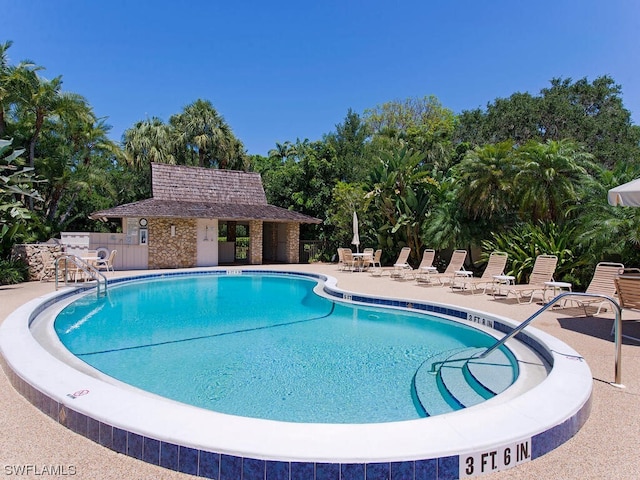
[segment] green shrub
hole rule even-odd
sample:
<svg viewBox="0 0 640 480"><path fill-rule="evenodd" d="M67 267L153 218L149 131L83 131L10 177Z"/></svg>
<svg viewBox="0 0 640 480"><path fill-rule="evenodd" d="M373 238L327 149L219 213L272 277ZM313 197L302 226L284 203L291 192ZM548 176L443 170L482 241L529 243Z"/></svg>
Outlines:
<svg viewBox="0 0 640 480"><path fill-rule="evenodd" d="M28 266L23 260L0 260L0 285L4 285L15 284L27 281L28 279Z"/></svg>
<svg viewBox="0 0 640 480"><path fill-rule="evenodd" d="M504 251L509 255L508 268L508 274L516 277L517 284L527 282L537 256L543 254L554 255L558 256L558 264L553 278L558 281L576 281L576 270L583 266L574 254L575 244L575 237L574 230L565 226L559 226L553 223L540 223L535 225L524 222L505 232L492 234L492 239L482 242L483 256L487 256L494 251Z"/></svg>

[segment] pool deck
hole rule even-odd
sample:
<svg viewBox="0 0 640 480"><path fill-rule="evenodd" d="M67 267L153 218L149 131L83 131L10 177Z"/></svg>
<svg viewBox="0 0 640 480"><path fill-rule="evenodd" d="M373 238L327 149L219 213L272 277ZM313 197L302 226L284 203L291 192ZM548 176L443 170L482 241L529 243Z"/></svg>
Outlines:
<svg viewBox="0 0 640 480"><path fill-rule="evenodd" d="M493 479L531 479L535 478L574 479L635 479L640 477L640 343L625 338L622 349L622 390L609 384L614 381L614 344L610 333L614 315L607 311L596 317L585 317L581 308L547 310L531 324L567 343L587 360L594 378L592 411L587 423L572 439L541 458L503 472L484 476ZM75 473L74 478L111 479L175 479L196 478L142 462L107 449L53 421L16 392L2 371L0 384L0 476L15 476L18 468L31 469L31 475L20 475L21 478L57 478ZM541 307L536 304L518 304L514 298L502 299L483 294L474 295L464 292L452 292L449 287L419 285L414 280L394 280L387 276L375 277L366 272L340 272L335 264L312 264L308 265L270 265L245 267L251 269L313 272L336 277L339 288L349 291L398 298L425 300L468 307L508 317L522 322ZM34 298L54 291L54 283L30 282L18 285L0 286L0 323L19 306ZM624 333L640 338L640 312L624 311ZM42 475L43 467L58 467L65 475ZM125 276L145 273L144 271L108 273L109 276Z"/></svg>

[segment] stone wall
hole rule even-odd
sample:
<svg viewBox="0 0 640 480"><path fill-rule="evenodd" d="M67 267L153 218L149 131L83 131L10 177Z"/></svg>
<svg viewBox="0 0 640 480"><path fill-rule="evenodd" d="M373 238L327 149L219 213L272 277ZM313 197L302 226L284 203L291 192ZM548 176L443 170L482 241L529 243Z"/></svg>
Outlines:
<svg viewBox="0 0 640 480"><path fill-rule="evenodd" d="M249 223L250 244L249 249L249 264L254 265L259 265L263 263L263 221L251 220Z"/></svg>
<svg viewBox="0 0 640 480"><path fill-rule="evenodd" d="M300 223L287 223L287 263L299 263L299 249L300 227Z"/></svg>
<svg viewBox="0 0 640 480"><path fill-rule="evenodd" d="M64 253L64 245L53 243L42 243L38 244L15 244L12 249L11 258L15 260L23 260L28 264L29 280L39 280L45 265Z"/></svg>
<svg viewBox="0 0 640 480"><path fill-rule="evenodd" d="M179 219L151 218L148 224L148 259L149 269L180 268L188 268L197 266L197 248L196 244L197 234L197 224L195 219ZM171 225L175 226L175 236L171 235Z"/></svg>

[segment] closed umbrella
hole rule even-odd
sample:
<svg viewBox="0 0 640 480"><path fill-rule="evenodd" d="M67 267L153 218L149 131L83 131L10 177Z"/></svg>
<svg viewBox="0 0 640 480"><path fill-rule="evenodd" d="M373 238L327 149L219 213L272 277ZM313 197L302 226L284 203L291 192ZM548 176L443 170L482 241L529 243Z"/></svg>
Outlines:
<svg viewBox="0 0 640 480"><path fill-rule="evenodd" d="M608 190L608 203L614 206L625 206L640 207L640 178Z"/></svg>
<svg viewBox="0 0 640 480"><path fill-rule="evenodd" d="M355 245L356 245L357 251L359 254L359 246L360 242L359 237L359 231L358 218L356 213L354 210L353 217L353 238L351 243Z"/></svg>

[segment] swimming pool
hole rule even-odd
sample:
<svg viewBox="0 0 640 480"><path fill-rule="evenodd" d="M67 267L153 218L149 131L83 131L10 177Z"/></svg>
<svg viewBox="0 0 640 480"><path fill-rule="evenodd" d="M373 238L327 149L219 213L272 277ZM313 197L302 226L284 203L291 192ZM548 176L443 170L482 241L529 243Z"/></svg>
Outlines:
<svg viewBox="0 0 640 480"><path fill-rule="evenodd" d="M442 378L418 373L435 361L455 354L470 355L494 344L496 338L469 326L430 315L337 302L313 292L317 280L300 277L255 274L230 276L203 275L133 283L110 289L105 297L86 296L67 305L55 319L55 331L67 349L100 372L141 389L188 404L228 414L305 423L371 423L410 420L446 413L484 401L507 389L517 378L517 362L509 350L503 349L484 363L481 372L486 389L477 380L469 385L471 399L463 405L456 397L455 387L444 385Z"/></svg>
<svg viewBox="0 0 640 480"><path fill-rule="evenodd" d="M69 303L77 298L78 290L67 290L47 295L21 306L0 325L0 357L9 380L22 395L57 422L112 450L170 469L209 478L240 479L262 478L315 479L437 478L442 479L464 478L505 469L536 458L556 448L574 435L588 418L591 402L592 377L589 368L579 354L562 342L530 326L506 345L515 353L520 365L527 364L518 351L524 344L537 356L544 358L552 368L542 382L530 388L518 389L519 381L528 375L525 368L513 386L502 394L479 405L443 415L406 421L360 424L293 423L229 415L193 407L145 393L122 384L107 382L81 361L70 359L48 340L53 333L53 319ZM314 274L283 272L298 277L312 278L320 283L316 290L336 300L371 306L387 306L412 312L426 312L472 325L498 336L517 325L510 319L466 308L408 299L364 295L339 289L334 278ZM212 275L242 275L256 273L250 270L213 269L205 272ZM131 277L111 279L110 286L135 280ZM177 271L169 276L200 275L199 271ZM149 274L145 278L159 278L167 274ZM43 331L49 334L36 339Z"/></svg>

